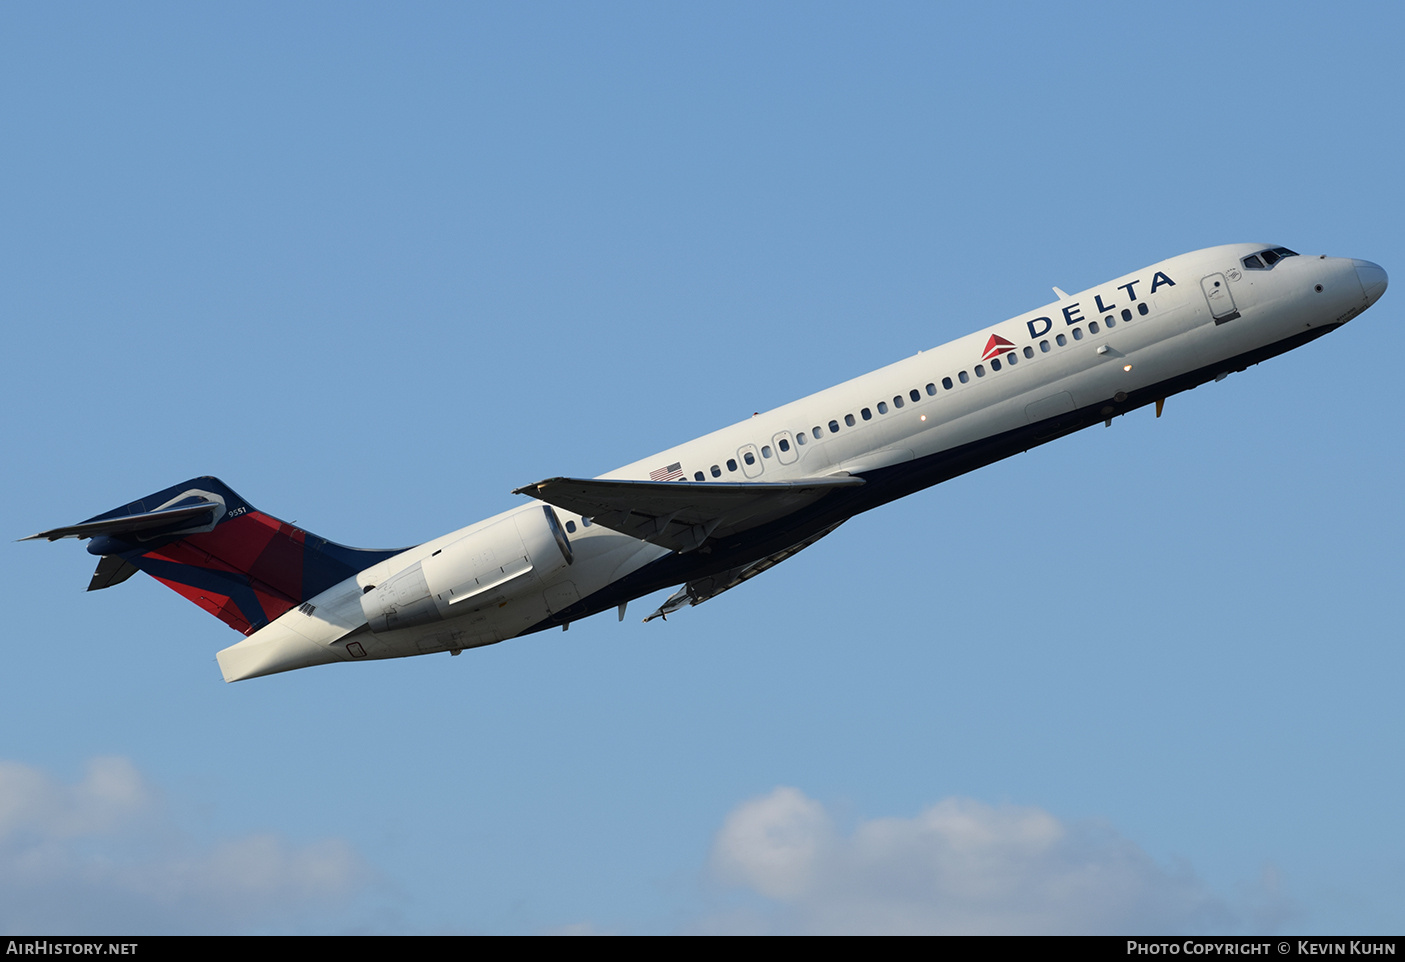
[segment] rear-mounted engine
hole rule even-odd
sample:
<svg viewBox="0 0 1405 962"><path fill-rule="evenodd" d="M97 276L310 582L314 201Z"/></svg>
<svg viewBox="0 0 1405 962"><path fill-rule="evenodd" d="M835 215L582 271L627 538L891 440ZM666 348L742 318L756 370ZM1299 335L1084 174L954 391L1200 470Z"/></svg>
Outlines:
<svg viewBox="0 0 1405 962"><path fill-rule="evenodd" d="M521 511L446 546L362 594L361 605L371 631L376 633L414 627L452 618L504 602L534 590L572 563L572 548L552 508L543 504L540 511Z"/></svg>

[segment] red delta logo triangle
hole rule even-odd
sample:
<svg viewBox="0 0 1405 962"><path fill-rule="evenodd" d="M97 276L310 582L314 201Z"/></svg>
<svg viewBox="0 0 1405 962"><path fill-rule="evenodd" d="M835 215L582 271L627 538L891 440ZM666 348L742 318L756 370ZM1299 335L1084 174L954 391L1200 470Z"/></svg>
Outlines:
<svg viewBox="0 0 1405 962"><path fill-rule="evenodd" d="M997 335L992 334L989 339L984 349L982 356L982 360L987 360L1015 347L1013 343Z"/></svg>

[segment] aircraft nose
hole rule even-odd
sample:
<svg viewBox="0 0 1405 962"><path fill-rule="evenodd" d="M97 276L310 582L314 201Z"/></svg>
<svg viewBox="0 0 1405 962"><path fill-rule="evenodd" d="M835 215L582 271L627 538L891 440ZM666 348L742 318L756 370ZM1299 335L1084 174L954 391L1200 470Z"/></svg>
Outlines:
<svg viewBox="0 0 1405 962"><path fill-rule="evenodd" d="M1369 261L1358 259L1353 259L1353 264L1367 300L1369 306L1377 301L1387 288L1388 282L1387 273L1378 265Z"/></svg>

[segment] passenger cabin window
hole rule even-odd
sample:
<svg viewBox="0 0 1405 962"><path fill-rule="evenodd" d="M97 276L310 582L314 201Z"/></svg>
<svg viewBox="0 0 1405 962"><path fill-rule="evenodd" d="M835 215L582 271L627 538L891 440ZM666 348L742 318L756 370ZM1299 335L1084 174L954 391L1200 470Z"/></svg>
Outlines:
<svg viewBox="0 0 1405 962"><path fill-rule="evenodd" d="M964 384L969 382L969 376L967 372L963 370L958 375L958 380Z"/></svg>
<svg viewBox="0 0 1405 962"><path fill-rule="evenodd" d="M925 388L926 392L929 396L936 396L937 390L935 383L928 383Z"/></svg>
<svg viewBox="0 0 1405 962"><path fill-rule="evenodd" d="M856 421L854 415L850 414L847 414L844 419L846 425L852 427L855 425Z"/></svg>
<svg viewBox="0 0 1405 962"><path fill-rule="evenodd" d="M738 470L737 462L733 459L728 459L726 463L729 472L734 472Z"/></svg>
<svg viewBox="0 0 1405 962"><path fill-rule="evenodd" d="M886 402L878 402L877 407L879 414L885 414L889 411Z"/></svg>
<svg viewBox="0 0 1405 962"><path fill-rule="evenodd" d="M948 390L952 390L954 386L952 379L949 377L944 377L942 381L942 385L944 389Z"/></svg>
<svg viewBox="0 0 1405 962"><path fill-rule="evenodd" d="M872 419L872 411L868 408L863 408L860 413L862 418L867 421Z"/></svg>
<svg viewBox="0 0 1405 962"><path fill-rule="evenodd" d="M829 429L831 433L838 433L839 429L838 421L834 420L831 420L828 425Z"/></svg>
<svg viewBox="0 0 1405 962"><path fill-rule="evenodd" d="M694 477L695 481L699 481L700 482L705 480L704 472L700 471L696 471Z"/></svg>
<svg viewBox="0 0 1405 962"><path fill-rule="evenodd" d="M916 388L909 390L909 396L912 402L916 402L920 400L920 393Z"/></svg>

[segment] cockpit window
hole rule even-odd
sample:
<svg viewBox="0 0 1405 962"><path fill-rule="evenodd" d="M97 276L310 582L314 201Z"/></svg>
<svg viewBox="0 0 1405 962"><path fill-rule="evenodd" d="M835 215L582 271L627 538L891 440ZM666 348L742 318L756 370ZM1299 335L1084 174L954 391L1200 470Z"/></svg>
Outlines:
<svg viewBox="0 0 1405 962"><path fill-rule="evenodd" d="M1295 252L1283 247L1266 249L1255 254L1242 258L1241 262L1246 269L1257 270L1269 270L1280 260L1287 257L1299 256Z"/></svg>

